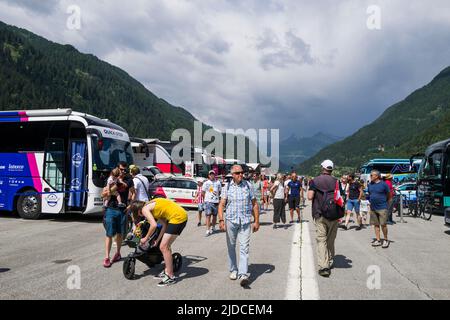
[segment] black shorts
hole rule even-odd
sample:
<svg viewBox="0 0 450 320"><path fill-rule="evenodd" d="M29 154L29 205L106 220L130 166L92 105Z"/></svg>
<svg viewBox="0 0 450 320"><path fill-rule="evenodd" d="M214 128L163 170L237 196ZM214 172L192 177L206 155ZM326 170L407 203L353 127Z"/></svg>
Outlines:
<svg viewBox="0 0 450 320"><path fill-rule="evenodd" d="M288 201L289 205L289 209L295 209L299 208L300 202L300 196L295 197L291 196L290 195Z"/></svg>
<svg viewBox="0 0 450 320"><path fill-rule="evenodd" d="M166 234L175 235L180 235L185 227L187 223L187 221L184 222L180 224L171 224L169 223L165 232Z"/></svg>

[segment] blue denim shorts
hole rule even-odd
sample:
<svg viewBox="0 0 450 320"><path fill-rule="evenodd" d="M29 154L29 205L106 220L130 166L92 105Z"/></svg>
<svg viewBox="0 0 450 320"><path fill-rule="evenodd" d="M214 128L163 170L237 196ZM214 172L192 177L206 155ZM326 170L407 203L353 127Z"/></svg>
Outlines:
<svg viewBox="0 0 450 320"><path fill-rule="evenodd" d="M360 203L357 199L353 200L349 200L351 199L347 200L347 211L353 211L354 208L355 210L355 211L358 215L360 212Z"/></svg>
<svg viewBox="0 0 450 320"><path fill-rule="evenodd" d="M117 234L125 235L126 233L127 216L124 212L119 209L110 208L106 208L106 211L103 218L103 223L106 233L106 237L113 237Z"/></svg>
<svg viewBox="0 0 450 320"><path fill-rule="evenodd" d="M216 203L206 202L205 201L204 206L205 215L208 216L210 215L217 216L218 212L218 204Z"/></svg>

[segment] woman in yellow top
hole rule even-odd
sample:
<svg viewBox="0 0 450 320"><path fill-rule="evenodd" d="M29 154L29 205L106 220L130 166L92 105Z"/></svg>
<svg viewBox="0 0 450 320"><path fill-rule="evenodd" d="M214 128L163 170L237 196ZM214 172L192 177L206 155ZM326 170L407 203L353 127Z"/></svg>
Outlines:
<svg viewBox="0 0 450 320"><path fill-rule="evenodd" d="M154 278L162 279L158 286L166 286L175 283L175 278L173 270L173 261L172 257L171 246L177 237L181 234L187 223L188 216L186 211L180 206L171 200L163 198L157 198L149 202L135 201L130 205L130 208L134 221L138 221L139 216L144 216L150 225L147 235L141 239L141 244L145 244L149 239L152 234L157 230L157 220L162 226L161 232L153 244L158 243L161 239L160 247L165 263L165 269L157 276Z"/></svg>

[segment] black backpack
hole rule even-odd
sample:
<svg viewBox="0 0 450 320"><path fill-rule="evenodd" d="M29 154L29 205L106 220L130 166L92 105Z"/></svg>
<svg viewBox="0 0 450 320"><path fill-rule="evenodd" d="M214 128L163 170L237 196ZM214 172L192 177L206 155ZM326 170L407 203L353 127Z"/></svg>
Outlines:
<svg viewBox="0 0 450 320"><path fill-rule="evenodd" d="M334 193L335 189L326 191L317 189L316 190L323 194L323 197L322 202L319 206L320 214L323 217L329 220L334 221L344 217L345 213L345 208L340 206L336 204L334 197Z"/></svg>

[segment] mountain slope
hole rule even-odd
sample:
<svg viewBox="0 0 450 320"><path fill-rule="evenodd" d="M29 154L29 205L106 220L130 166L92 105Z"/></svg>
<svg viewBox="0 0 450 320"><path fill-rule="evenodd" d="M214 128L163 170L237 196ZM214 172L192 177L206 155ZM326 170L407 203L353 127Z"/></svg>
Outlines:
<svg viewBox="0 0 450 320"><path fill-rule="evenodd" d="M323 148L327 146L340 140L340 138L336 137L330 135L325 133L320 132L311 137L303 137L297 138L294 134L284 140L280 142L280 167L284 170L290 170L290 168L295 166L303 162L315 154Z"/></svg>
<svg viewBox="0 0 450 320"><path fill-rule="evenodd" d="M157 137L161 139L170 139L171 132L177 128L185 128L192 132L194 117L188 112L182 108L173 106L156 96L122 70L98 59L94 55L82 54L72 46L56 44L25 30L10 26L0 22L0 108L4 110L21 109L41 109L46 108L69 107L75 110L92 114L102 118L107 118L127 129L131 135L143 137Z"/></svg>
<svg viewBox="0 0 450 320"><path fill-rule="evenodd" d="M374 122L360 129L353 135L322 150L313 157L298 166L298 171L310 174L316 174L322 161L328 158L334 161L338 168L345 167L355 169L371 158L409 157L413 154L423 152L429 144L442 140L450 136L450 67L441 72L427 85L411 94L404 100L390 107ZM379 146L383 146L385 151L379 151Z"/></svg>

